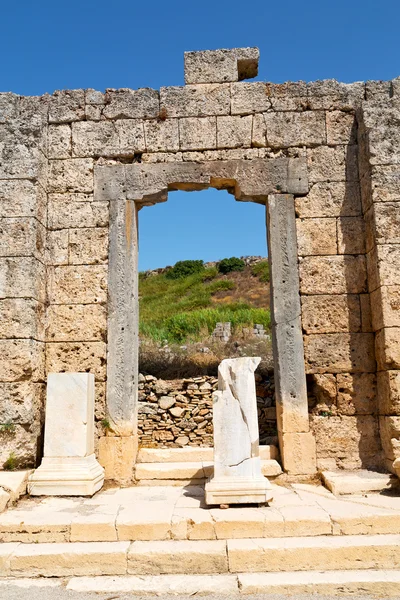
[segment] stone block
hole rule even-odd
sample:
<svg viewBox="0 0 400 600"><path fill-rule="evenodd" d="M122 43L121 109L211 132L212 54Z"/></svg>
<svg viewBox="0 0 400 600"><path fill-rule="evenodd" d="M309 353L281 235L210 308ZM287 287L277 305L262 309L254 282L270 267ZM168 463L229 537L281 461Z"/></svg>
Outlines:
<svg viewBox="0 0 400 600"><path fill-rule="evenodd" d="M349 469L381 467L381 453L378 418L370 415L363 416L311 416L310 424L315 436L317 447L318 460L334 459L338 468Z"/></svg>
<svg viewBox="0 0 400 600"><path fill-rule="evenodd" d="M251 141L252 145L256 148L262 148L266 146L266 126L263 114L255 114L253 117L252 140Z"/></svg>
<svg viewBox="0 0 400 600"><path fill-rule="evenodd" d="M48 309L46 335L48 341L62 342L67 341L78 341L83 339L88 342L93 341L105 341L106 337L107 316L105 306L97 304L86 304L84 305L74 304L68 305L50 305Z"/></svg>
<svg viewBox="0 0 400 600"><path fill-rule="evenodd" d="M26 495L27 491L27 486L28 478L32 471L30 470L23 470L14 472L4 471L0 472L0 488L6 489L9 494L10 503L16 503L20 497Z"/></svg>
<svg viewBox="0 0 400 600"><path fill-rule="evenodd" d="M0 513L4 511L6 508L10 499L10 494L4 490L5 489L0 488ZM0 562L0 572L3 576L4 572L4 567L2 567Z"/></svg>
<svg viewBox="0 0 400 600"><path fill-rule="evenodd" d="M32 298L40 302L44 303L46 299L46 291L45 287L46 283L45 269L44 264L32 257L19 257L17 258L0 258L0 298L14 297L28 298Z"/></svg>
<svg viewBox="0 0 400 600"><path fill-rule="evenodd" d="M0 350L2 358L0 365L0 381L5 382L11 382L29 379L33 381L44 381L44 344L35 340L14 339L6 340L4 339L0 341Z"/></svg>
<svg viewBox="0 0 400 600"><path fill-rule="evenodd" d="M49 123L67 123L75 121L82 121L85 117L85 94L84 90L79 89L77 90L65 90L57 91L50 97L49 106Z"/></svg>
<svg viewBox="0 0 400 600"><path fill-rule="evenodd" d="M397 126L396 126L394 121L385 125L385 118L382 123L377 127L371 127L368 132L369 161L371 165L391 165L400 163L399 143L400 137ZM395 113L392 118L396 119Z"/></svg>
<svg viewBox="0 0 400 600"><path fill-rule="evenodd" d="M108 228L81 228L69 230L69 263L78 265L81 264L91 264L106 263L108 256Z"/></svg>
<svg viewBox="0 0 400 600"><path fill-rule="evenodd" d="M337 222L338 252L340 254L347 254L352 255L365 253L365 223L363 217L340 217Z"/></svg>
<svg viewBox="0 0 400 600"><path fill-rule="evenodd" d="M9 92L2 92L0 95L0 124L5 124L10 121L16 118L18 114L18 105L19 95Z"/></svg>
<svg viewBox="0 0 400 600"><path fill-rule="evenodd" d="M318 146L326 143L326 135L325 118L323 113L307 111L305 112L273 112L265 113L264 117L267 130L267 146L273 148L285 148L293 146L305 146L309 147Z"/></svg>
<svg viewBox="0 0 400 600"><path fill-rule="evenodd" d="M336 218L314 218L310 219L296 219L296 230L299 256L316 255L335 255L337 251Z"/></svg>
<svg viewBox="0 0 400 600"><path fill-rule="evenodd" d="M351 113L339 111L326 112L326 124L327 144L333 146L343 144L355 144L357 141L357 125L355 115Z"/></svg>
<svg viewBox="0 0 400 600"><path fill-rule="evenodd" d="M47 265L67 265L69 261L69 229L64 229L62 230L48 231L47 236L46 259Z"/></svg>
<svg viewBox="0 0 400 600"><path fill-rule="evenodd" d="M45 238L45 228L39 221L34 218L28 217L11 217L7 218L0 218L0 257L10 256L14 257L21 256L33 256L39 259L43 260L44 256Z"/></svg>
<svg viewBox="0 0 400 600"><path fill-rule="evenodd" d="M384 370L400 369L400 328L396 327L388 327L383 329L382 329L376 333L375 342L375 346L376 358L379 371Z"/></svg>
<svg viewBox="0 0 400 600"><path fill-rule="evenodd" d="M227 116L217 117L217 148L230 148L251 147L252 130L252 125L253 117L249 115L244 117L238 116Z"/></svg>
<svg viewBox="0 0 400 600"><path fill-rule="evenodd" d="M373 373L355 373L351 374L337 374L337 407L339 414L348 416L357 415L373 415L377 413L377 396L376 375Z"/></svg>
<svg viewBox="0 0 400 600"><path fill-rule="evenodd" d="M364 99L365 90L365 86L364 82L344 83L338 82L334 79L311 82L307 84L308 90L308 107L312 110L338 110L349 111L359 107Z"/></svg>
<svg viewBox="0 0 400 600"><path fill-rule="evenodd" d="M131 545L128 555L128 573L136 575L157 575L161 573L174 574L178 573L183 574L200 573L204 574L215 573L223 573L228 571L228 562L226 550L226 542L222 540L198 540L194 541L186 540L167 540L165 541L136 541Z"/></svg>
<svg viewBox="0 0 400 600"><path fill-rule="evenodd" d="M69 192L84 192L88 193L93 192L93 159L89 158L75 158L63 160L49 160L48 192L64 193Z"/></svg>
<svg viewBox="0 0 400 600"><path fill-rule="evenodd" d="M320 415L321 410L325 412L335 410L337 399L337 392L336 375L328 374L314 374L307 377L307 385L309 401L309 406L317 403L313 412Z"/></svg>
<svg viewBox="0 0 400 600"><path fill-rule="evenodd" d="M117 90L113 89L106 89L105 100L106 105L103 111L103 115L108 119L130 119L157 118L159 114L159 91L148 88L141 88L137 90L127 89L122 88Z"/></svg>
<svg viewBox="0 0 400 600"><path fill-rule="evenodd" d="M132 156L136 153L144 152L146 150L143 121L135 119L136 120L128 119L124 119L116 121L115 126L119 136L120 144L120 152L122 156Z"/></svg>
<svg viewBox="0 0 400 600"><path fill-rule="evenodd" d="M355 332L361 332L361 319L359 295L317 295L315 296L302 296L302 322L303 330L308 334L317 333L322 334L326 333Z"/></svg>
<svg viewBox="0 0 400 600"><path fill-rule="evenodd" d="M71 142L71 129L70 125L49 125L48 132L48 145L47 156L51 159L61 159L70 158L72 149Z"/></svg>
<svg viewBox="0 0 400 600"><path fill-rule="evenodd" d="M239 80L251 78L256 76L258 72L259 51L258 48L235 48L231 49L208 50L204 51L185 52L184 57L185 84L234 82Z"/></svg>
<svg viewBox="0 0 400 600"><path fill-rule="evenodd" d="M367 254L368 278L368 284L371 292L380 286L391 286L400 285L400 271L399 267L400 263L400 246L394 245L387 245L383 246L377 246L372 251Z"/></svg>
<svg viewBox="0 0 400 600"><path fill-rule="evenodd" d="M73 156L77 157L110 156L118 156L120 153L120 142L118 132L115 123L107 121L95 122L89 121L85 121L72 124L72 148Z"/></svg>
<svg viewBox="0 0 400 600"><path fill-rule="evenodd" d="M204 118L183 118L179 120L180 146L180 150L193 150L216 149L216 117L206 117Z"/></svg>
<svg viewBox="0 0 400 600"><path fill-rule="evenodd" d="M106 303L107 299L107 269L106 265L79 265L75 266L64 266L56 267L50 272L49 289L49 299L51 304L83 304Z"/></svg>
<svg viewBox="0 0 400 600"><path fill-rule="evenodd" d="M178 119L168 119L164 120L158 119L159 120L144 121L145 147L148 152L171 151L179 151L179 134Z"/></svg>
<svg viewBox="0 0 400 600"><path fill-rule="evenodd" d="M394 488L397 483L394 476L389 474L365 470L358 470L355 472L347 471L326 471L322 472L323 481L325 485L334 495L357 494L365 494L369 492L384 492Z"/></svg>
<svg viewBox="0 0 400 600"><path fill-rule="evenodd" d="M267 93L270 99L272 109L276 111L302 111L307 109L307 84L303 81L299 81L297 82L287 82L278 84L274 83L266 83Z"/></svg>
<svg viewBox="0 0 400 600"><path fill-rule="evenodd" d="M68 372L73 372L84 371L93 373L98 381L105 381L106 377L106 344L103 342L49 342L46 348L46 371L59 373Z"/></svg>
<svg viewBox="0 0 400 600"><path fill-rule="evenodd" d="M279 433L280 443L280 448L284 471L291 475L308 475L316 473L316 445L314 437L312 433Z"/></svg>
<svg viewBox="0 0 400 600"><path fill-rule="evenodd" d="M320 182L314 184L309 191L308 195L296 198L296 213L299 217L304 218L351 216L361 216L361 203L359 187L357 183L331 182Z"/></svg>
<svg viewBox="0 0 400 600"><path fill-rule="evenodd" d="M29 298L9 298L0 300L0 311L2 318L0 325L0 338L8 339L13 338L31 338L40 341L44 341L44 327L45 305Z"/></svg>
<svg viewBox="0 0 400 600"><path fill-rule="evenodd" d="M186 117L199 117L225 115L230 114L231 93L229 84L203 84L199 85L188 85L184 87L179 87L173 86L160 88L160 103L161 111L165 111L167 118Z"/></svg>
<svg viewBox="0 0 400 600"><path fill-rule="evenodd" d="M271 101L268 92L268 85L262 82L253 82L249 83L233 83L231 86L231 115L242 115L260 113L269 110L271 107Z"/></svg>
<svg viewBox="0 0 400 600"><path fill-rule="evenodd" d="M138 448L138 441L136 436L122 437L101 437L99 441L99 461L105 470L105 480L114 480L122 484L127 484L132 483L134 476L133 472Z"/></svg>
<svg viewBox="0 0 400 600"><path fill-rule="evenodd" d="M36 464L37 458L41 444L41 423L37 420L26 424L21 425L17 423L14 427L13 435L2 435L0 450L0 465L3 465L9 458L12 453L15 457L16 461L19 468L33 468Z"/></svg>
<svg viewBox="0 0 400 600"><path fill-rule="evenodd" d="M46 196L43 189L37 184L28 180L0 180L0 217L36 217L42 224L46 224Z"/></svg>
<svg viewBox="0 0 400 600"><path fill-rule="evenodd" d="M393 286L382 286L371 292L371 304L374 308L372 315L373 330L377 331L385 327L400 327L400 286L395 285Z"/></svg>
<svg viewBox="0 0 400 600"><path fill-rule="evenodd" d="M44 404L44 386L40 383L33 383L29 381L0 383L0 423L18 423L22 425L33 426L40 420L42 408Z"/></svg>
<svg viewBox="0 0 400 600"><path fill-rule="evenodd" d="M372 323L370 295L368 294L360 294L359 299L360 297L361 318L362 328L362 332L373 332Z"/></svg>
<svg viewBox="0 0 400 600"><path fill-rule="evenodd" d="M375 361L374 344L374 335L370 333L335 333L331 334L315 334L304 336L305 362L307 373L335 373L374 372L376 367Z"/></svg>
<svg viewBox="0 0 400 600"><path fill-rule="evenodd" d="M400 370L390 370L388 371L381 371L377 373L377 398L379 409L379 414L389 416L400 415Z"/></svg>
<svg viewBox="0 0 400 600"><path fill-rule="evenodd" d="M104 202L93 202L93 195L77 194L49 194L48 209L48 227L51 229L68 229L82 227L104 227L108 225L109 217L109 210L108 203Z"/></svg>
<svg viewBox="0 0 400 600"><path fill-rule="evenodd" d="M306 257L300 260L299 266L300 278L300 292L303 294L325 294L329 295L334 294L358 294L366 291L366 268L364 256L323 256L319 257Z"/></svg>
<svg viewBox="0 0 400 600"><path fill-rule="evenodd" d="M307 149L307 155L310 183L325 182L339 182L341 181L358 182L358 169L357 146L353 145L343 146L344 145L331 147L325 146Z"/></svg>
<svg viewBox="0 0 400 600"><path fill-rule="evenodd" d="M376 244L400 244L400 215L400 202L383 202L381 203L375 203L373 207L373 227L372 231L373 239L371 245Z"/></svg>
<svg viewBox="0 0 400 600"><path fill-rule="evenodd" d="M391 461L400 458L400 416L381 416L379 419L380 436L384 453L386 458Z"/></svg>
<svg viewBox="0 0 400 600"><path fill-rule="evenodd" d="M371 168L371 172L370 176L373 183L371 192L372 196L372 200L374 203L381 202L398 202L400 194L400 166L395 164L396 165L373 165Z"/></svg>

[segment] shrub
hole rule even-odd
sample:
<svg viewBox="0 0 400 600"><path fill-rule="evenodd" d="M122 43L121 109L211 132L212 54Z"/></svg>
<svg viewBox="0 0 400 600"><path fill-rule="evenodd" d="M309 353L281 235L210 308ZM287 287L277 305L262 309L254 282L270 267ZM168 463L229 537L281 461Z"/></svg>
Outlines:
<svg viewBox="0 0 400 600"><path fill-rule="evenodd" d="M228 279L219 279L221 280L214 281L209 284L208 283L207 290L212 294L213 294L219 291L235 289L235 283L232 281Z"/></svg>
<svg viewBox="0 0 400 600"><path fill-rule="evenodd" d="M245 264L243 260L239 258L235 257L230 258L226 258L220 261L217 266L220 273L224 274L235 271L244 271Z"/></svg>
<svg viewBox="0 0 400 600"><path fill-rule="evenodd" d="M205 269L201 276L202 281L208 281L213 279L218 275L218 271L216 267L211 267L206 269Z"/></svg>
<svg viewBox="0 0 400 600"><path fill-rule="evenodd" d="M269 262L270 261L266 260L265 261L261 261L253 265L251 270L253 275L258 277L260 281L261 282L268 283L270 280L270 273Z"/></svg>
<svg viewBox="0 0 400 600"><path fill-rule="evenodd" d="M204 270L204 264L202 260L186 260L184 261L178 261L172 268L167 271L165 275L167 279L178 279L186 277L193 274L198 273Z"/></svg>
<svg viewBox="0 0 400 600"><path fill-rule="evenodd" d="M3 469L7 471L12 471L17 469L17 459L14 453L12 451L9 456L3 465Z"/></svg>

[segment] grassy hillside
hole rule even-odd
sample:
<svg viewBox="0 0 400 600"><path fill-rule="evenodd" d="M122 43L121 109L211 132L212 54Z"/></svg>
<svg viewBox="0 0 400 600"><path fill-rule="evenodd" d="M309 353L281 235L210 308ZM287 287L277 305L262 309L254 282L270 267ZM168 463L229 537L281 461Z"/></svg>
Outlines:
<svg viewBox="0 0 400 600"><path fill-rule="evenodd" d="M169 271L158 274L141 273L139 280L140 318L140 337L160 342L165 340L169 343L197 342L206 339L213 331L217 322L231 322L233 331L252 326L256 323L261 324L268 330L270 323L269 300L269 270L267 261L263 261L250 266L244 266L243 270L237 270L223 274L215 267L210 268L198 267L199 271L172 278Z"/></svg>

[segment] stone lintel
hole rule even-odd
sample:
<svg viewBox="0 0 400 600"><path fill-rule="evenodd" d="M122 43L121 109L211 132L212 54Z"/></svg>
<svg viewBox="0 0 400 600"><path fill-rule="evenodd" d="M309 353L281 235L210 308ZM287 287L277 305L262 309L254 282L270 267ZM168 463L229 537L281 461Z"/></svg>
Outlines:
<svg viewBox="0 0 400 600"><path fill-rule="evenodd" d="M249 48L241 48L197 51L185 52L184 57L185 84L235 82L256 77L258 73L259 49L255 47Z"/></svg>

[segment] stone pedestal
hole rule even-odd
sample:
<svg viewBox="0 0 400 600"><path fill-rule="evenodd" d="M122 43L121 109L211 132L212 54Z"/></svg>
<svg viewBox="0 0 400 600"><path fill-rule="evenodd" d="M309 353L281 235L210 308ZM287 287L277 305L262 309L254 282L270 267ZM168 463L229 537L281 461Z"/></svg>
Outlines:
<svg viewBox="0 0 400 600"><path fill-rule="evenodd" d="M213 396L214 456L214 476L206 483L206 503L210 505L221 504L234 504L265 503L272 499L270 483L261 473L256 395L254 372L261 359L244 357L236 359L224 359L219 366L219 389Z"/></svg>
<svg viewBox="0 0 400 600"><path fill-rule="evenodd" d="M48 374L45 428L44 455L41 466L30 477L28 485L28 492L32 495L92 495L102 487L104 480L104 470L97 461L94 454L94 375L89 373Z"/></svg>

